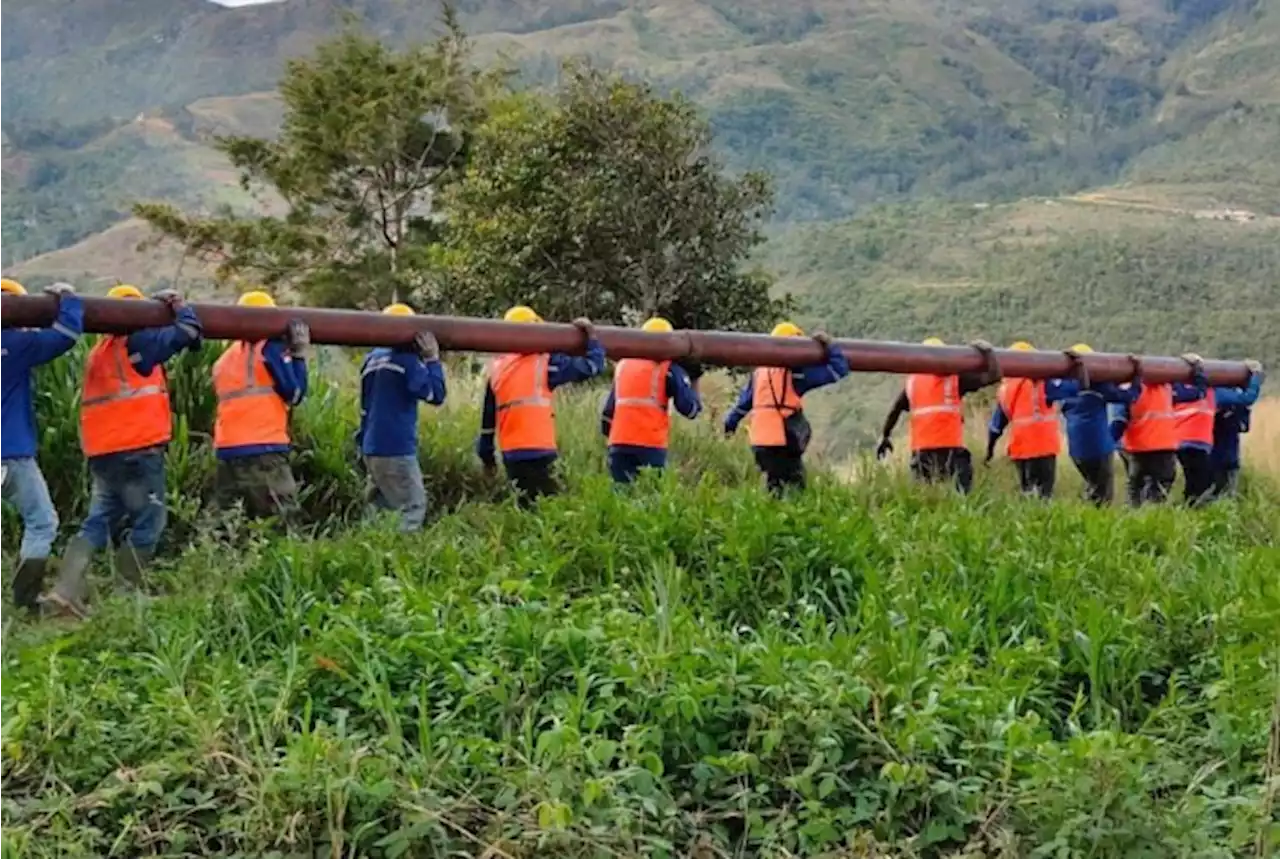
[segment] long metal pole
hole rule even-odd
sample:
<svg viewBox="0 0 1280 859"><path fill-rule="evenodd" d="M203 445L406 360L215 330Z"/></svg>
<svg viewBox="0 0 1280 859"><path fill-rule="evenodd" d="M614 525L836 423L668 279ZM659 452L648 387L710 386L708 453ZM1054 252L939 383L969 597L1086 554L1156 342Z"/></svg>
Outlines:
<svg viewBox="0 0 1280 859"><path fill-rule="evenodd" d="M313 343L366 347L407 345L418 331L431 330L444 350L496 353L582 352L585 340L574 326L562 324L519 324L474 318L435 316L393 316L372 312L308 308L256 308L210 303L193 303L207 338L253 341L281 335L292 318L309 324ZM667 335L602 325L597 333L611 358L637 357L661 360L691 357L719 366L800 366L822 361L822 349L810 339L710 331L678 331ZM973 348L847 339L836 340L855 371L871 372L952 374L982 371L985 359ZM164 325L171 320L164 304L148 300L84 298L86 331L97 333L127 333L140 328ZM995 350L1003 374L1014 377L1049 378L1068 375L1073 367L1061 352ZM39 327L51 324L57 310L52 296L4 296L0 308L3 327ZM1128 356L1094 352L1083 359L1092 379L1100 381L1126 381L1134 375ZM1190 367L1177 357L1142 356L1140 362L1143 378L1153 382L1190 381ZM1250 370L1240 361L1206 360L1204 370L1214 385L1244 385Z"/></svg>

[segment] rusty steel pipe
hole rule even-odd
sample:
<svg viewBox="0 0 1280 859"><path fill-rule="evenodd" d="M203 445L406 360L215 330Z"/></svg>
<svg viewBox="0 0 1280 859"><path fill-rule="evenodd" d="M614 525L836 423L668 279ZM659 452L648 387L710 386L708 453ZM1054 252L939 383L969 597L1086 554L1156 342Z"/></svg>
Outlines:
<svg viewBox="0 0 1280 859"><path fill-rule="evenodd" d="M301 319L310 326L313 343L365 347L407 345L419 330L431 330L443 350L534 353L553 351L581 353L585 345L581 333L570 324L524 324L460 317L430 316L394 316L373 312L295 307L259 308L192 302L209 339L257 340L282 335L291 319ZM692 357L717 366L798 366L821 361L822 349L810 339L710 331L680 331L664 334L600 325L598 334L610 358L640 357L660 360ZM836 340L855 371L867 372L952 374L981 371L985 363L979 352L968 346L928 346L906 343L844 339ZM97 333L126 333L141 328L167 324L171 318L162 302L122 299L84 298L86 331ZM1032 378L1062 377L1071 373L1071 363L1061 352L1023 351L995 350L1005 376ZM4 296L0 308L3 327L37 327L51 325L57 309L52 296ZM1092 379L1099 381L1125 381L1133 376L1131 361L1121 354L1091 353L1083 359ZM1181 358L1144 356L1140 359L1143 378L1153 382L1190 381L1190 368ZM1214 385L1245 385L1250 374L1240 361L1205 360L1205 371Z"/></svg>

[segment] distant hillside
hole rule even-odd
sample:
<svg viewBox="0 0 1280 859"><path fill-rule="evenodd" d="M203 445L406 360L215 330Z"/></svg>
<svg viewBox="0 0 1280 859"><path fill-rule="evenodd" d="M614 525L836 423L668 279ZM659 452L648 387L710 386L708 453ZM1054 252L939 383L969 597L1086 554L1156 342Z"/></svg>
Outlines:
<svg viewBox="0 0 1280 859"><path fill-rule="evenodd" d="M854 337L914 340L936 335L954 343L981 336L999 344L1027 338L1040 348L1061 349L1082 341L1104 350L1175 354L1191 350L1226 358L1256 358L1273 367L1280 361L1280 217L1220 208L1181 209L1157 188L1123 187L1065 198L1043 198L998 205L946 204L889 207L835 224L796 226L773 238L765 262L780 272L783 286L801 298L808 322ZM864 396L825 399L837 422L849 432L865 438L883 417L890 392L901 380L860 378L857 385Z"/></svg>
<svg viewBox="0 0 1280 859"><path fill-rule="evenodd" d="M1225 202L1280 210L1280 169L1267 154L1280 146L1280 0L991 0L976 5L917 0L767 2L763 0L467 0L458 6L484 57L505 56L532 85L552 79L562 57L582 55L692 95L707 111L731 166L765 168L777 177L780 220L838 217L883 202L944 197L981 201L1069 191L1123 179L1217 185ZM129 153L96 138L142 114L165 118L183 138L153 152L161 164L190 160L184 143L198 143L211 131L268 131L275 117L268 96L286 58L305 53L350 20L396 43L429 37L437 25L437 4L378 0L297 0L231 10L198 0L13 0L3 5L6 263L69 244L112 223L137 196L205 201L217 177L178 168L183 187L140 181L115 168Z"/></svg>

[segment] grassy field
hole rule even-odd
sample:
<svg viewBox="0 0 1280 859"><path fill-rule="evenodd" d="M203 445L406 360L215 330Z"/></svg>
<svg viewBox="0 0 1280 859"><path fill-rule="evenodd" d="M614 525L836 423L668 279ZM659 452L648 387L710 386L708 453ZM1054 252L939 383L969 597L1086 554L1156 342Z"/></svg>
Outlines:
<svg viewBox="0 0 1280 859"><path fill-rule="evenodd" d="M809 493L780 503L760 491L744 443L723 443L710 425L677 423L673 473L619 494L608 485L594 415L600 392L587 389L560 402L568 493L523 513L479 472L468 450L477 422L475 383L454 383L448 408L423 417L423 455L439 514L424 533L408 537L360 517L359 482L343 445L355 419L348 386L320 385L295 422L311 520L290 536L200 508L211 464L201 436L210 405L199 384L207 355L174 372L181 412L189 416L171 453L175 534L155 574L158 600L112 597L102 577L98 615L77 628L5 618L3 680L4 856L577 856L1263 857L1280 841L1273 809L1280 724L1280 549L1276 544L1277 484L1253 472L1243 500L1206 509L1097 510L1069 499L1047 504L1014 497L1007 468L985 470L971 499L910 486L899 471L867 468L853 485L819 475ZM59 496L80 491L64 398L47 378L45 464ZM339 380L351 366L331 353L326 370Z"/></svg>

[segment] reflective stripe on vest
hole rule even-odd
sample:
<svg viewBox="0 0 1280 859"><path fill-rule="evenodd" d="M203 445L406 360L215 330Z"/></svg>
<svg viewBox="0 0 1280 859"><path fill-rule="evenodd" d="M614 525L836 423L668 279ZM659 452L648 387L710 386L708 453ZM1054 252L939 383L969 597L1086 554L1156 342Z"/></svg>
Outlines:
<svg viewBox="0 0 1280 859"><path fill-rule="evenodd" d="M666 383L671 361L658 362L645 359L625 359L619 362L615 374L615 409L608 440L610 445L623 445L665 449L668 444L670 421Z"/></svg>
<svg viewBox="0 0 1280 859"><path fill-rule="evenodd" d="M1216 410L1216 394L1211 386L1202 398L1194 401L1174 404L1175 425L1179 442L1196 442L1212 446L1214 438L1214 422Z"/></svg>
<svg viewBox="0 0 1280 859"><path fill-rule="evenodd" d="M171 415L165 373L159 364L146 376L139 374L129 359L126 335L110 335L99 341L86 358L80 414L81 444L86 456L93 457L145 448L167 443L171 437Z"/></svg>
<svg viewBox="0 0 1280 859"><path fill-rule="evenodd" d="M231 344L215 363L212 373L217 400L214 440L215 449L221 449L257 445L288 445L290 441L288 430L289 407L276 391L264 358L265 340L254 343L238 341Z"/></svg>
<svg viewBox="0 0 1280 859"><path fill-rule="evenodd" d="M1123 437L1123 448L1130 453L1165 451L1174 451L1177 447L1177 434L1172 396L1172 385L1167 384L1144 384L1138 399L1130 406L1130 419Z"/></svg>
<svg viewBox="0 0 1280 859"><path fill-rule="evenodd" d="M937 449L947 449L963 447L963 418L958 375L944 376L925 374L913 374L907 377L905 389L910 408L909 413L910 446L913 451Z"/></svg>
<svg viewBox="0 0 1280 859"><path fill-rule="evenodd" d="M556 451L556 439L552 395L548 384L549 354L528 355L509 354L493 359L490 368L490 387L494 394L497 413L497 446L500 451L539 450Z"/></svg>
<svg viewBox="0 0 1280 859"><path fill-rule="evenodd" d="M1047 402L1045 383L1039 380L1020 379L1003 381L999 394L999 403L1009 421L1010 435L1008 454L1011 459L1020 460L1059 455L1061 448L1061 434L1058 419L1053 409Z"/></svg>
<svg viewBox="0 0 1280 859"><path fill-rule="evenodd" d="M750 444L755 447L786 447L786 437L784 421L786 417L802 410L802 401L794 387L792 370L788 368L762 368L753 371L753 406L750 416Z"/></svg>

